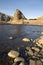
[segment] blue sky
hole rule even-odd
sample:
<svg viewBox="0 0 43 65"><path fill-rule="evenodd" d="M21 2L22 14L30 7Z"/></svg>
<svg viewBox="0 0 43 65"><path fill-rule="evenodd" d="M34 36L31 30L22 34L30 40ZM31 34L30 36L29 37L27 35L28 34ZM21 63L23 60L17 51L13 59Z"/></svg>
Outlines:
<svg viewBox="0 0 43 65"><path fill-rule="evenodd" d="M28 18L34 18L39 16L43 16L43 0L0 0L0 12L2 12L9 15L14 15L15 10L17 9L21 10L24 15Z"/></svg>

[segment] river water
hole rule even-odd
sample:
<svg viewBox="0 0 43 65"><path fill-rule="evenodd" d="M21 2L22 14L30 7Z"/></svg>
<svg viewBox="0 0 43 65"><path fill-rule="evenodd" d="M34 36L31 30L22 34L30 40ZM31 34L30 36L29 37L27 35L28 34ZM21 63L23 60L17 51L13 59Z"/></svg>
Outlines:
<svg viewBox="0 0 43 65"><path fill-rule="evenodd" d="M30 39L33 39L33 40L38 38L43 35L43 34L40 33L43 32L43 26L32 26L32 25L0 25L0 45L3 46L6 48L7 47L9 48L8 46L13 47L15 46L16 47L16 44L17 46L21 46L21 45L28 45L28 44L26 44L26 43L22 42L22 40L23 38L30 38ZM9 40L9 38L10 36L13 36L14 38L13 40ZM8 45L8 46L7 46Z"/></svg>

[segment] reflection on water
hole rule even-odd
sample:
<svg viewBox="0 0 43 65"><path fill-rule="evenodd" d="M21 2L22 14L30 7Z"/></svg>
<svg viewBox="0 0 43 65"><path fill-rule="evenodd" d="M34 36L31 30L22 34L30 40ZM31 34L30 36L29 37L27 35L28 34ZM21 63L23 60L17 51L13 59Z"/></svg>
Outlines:
<svg viewBox="0 0 43 65"><path fill-rule="evenodd" d="M36 26L24 25L0 25L0 43L21 43L21 39L25 37L33 39L33 40L40 37L42 34L43 36L43 34L40 33L43 32L43 26ZM13 37L17 36L17 38L13 40L12 41L7 38L10 36L15 36Z"/></svg>

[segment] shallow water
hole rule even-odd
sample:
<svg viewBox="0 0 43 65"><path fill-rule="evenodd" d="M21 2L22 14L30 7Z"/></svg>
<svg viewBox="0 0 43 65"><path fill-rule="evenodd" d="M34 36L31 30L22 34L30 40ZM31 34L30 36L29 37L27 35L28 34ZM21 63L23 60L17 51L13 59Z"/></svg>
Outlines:
<svg viewBox="0 0 43 65"><path fill-rule="evenodd" d="M12 48L14 43L16 48L16 43L19 47L19 45L24 45L22 44L27 45L29 44L24 44L22 41L23 38L26 37L34 40L35 39L36 39L43 35L43 34L40 33L43 32L43 26L38 26L26 25L0 25L0 44L2 44L2 45L6 47L8 44L11 48L12 45ZM8 40L9 36L12 36L16 38L13 40L9 40L9 38ZM4 45L4 44L5 44L6 45Z"/></svg>

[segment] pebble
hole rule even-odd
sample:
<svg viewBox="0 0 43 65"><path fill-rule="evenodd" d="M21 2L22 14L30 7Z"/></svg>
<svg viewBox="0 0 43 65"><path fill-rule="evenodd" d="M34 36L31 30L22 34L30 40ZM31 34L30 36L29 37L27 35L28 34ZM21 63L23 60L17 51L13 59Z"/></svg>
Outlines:
<svg viewBox="0 0 43 65"><path fill-rule="evenodd" d="M12 58L14 58L19 56L19 52L12 50L9 52L8 51L8 56Z"/></svg>

